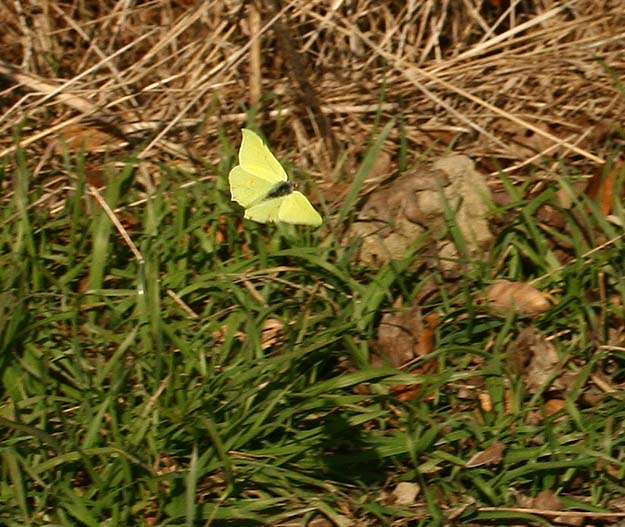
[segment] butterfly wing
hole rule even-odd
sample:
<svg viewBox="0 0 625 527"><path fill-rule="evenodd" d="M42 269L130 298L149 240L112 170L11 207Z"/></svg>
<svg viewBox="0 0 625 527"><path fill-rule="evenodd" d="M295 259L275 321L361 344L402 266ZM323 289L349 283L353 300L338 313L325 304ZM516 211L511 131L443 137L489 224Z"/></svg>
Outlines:
<svg viewBox="0 0 625 527"><path fill-rule="evenodd" d="M322 218L306 197L300 191L294 191L283 197L278 199L282 200L279 208L277 220L287 223L315 226L319 226L322 222Z"/></svg>
<svg viewBox="0 0 625 527"><path fill-rule="evenodd" d="M242 129L242 142L239 153L239 163L242 169L274 184L287 180L287 176L286 172L267 146L257 134L248 129Z"/></svg>
<svg viewBox="0 0 625 527"><path fill-rule="evenodd" d="M246 208L262 200L268 195L275 185L287 179L286 173L280 164L259 136L248 129L243 129L241 146L239 152L239 164L232 169L229 175L229 180L232 199Z"/></svg>
<svg viewBox="0 0 625 527"><path fill-rule="evenodd" d="M231 199L235 201L245 208L252 206L256 203L261 202L271 191L275 184L252 173L245 170L238 164L230 172L229 179L231 194Z"/></svg>
<svg viewBox="0 0 625 527"><path fill-rule="evenodd" d="M279 221L279 213L283 202L288 196L284 197L280 197L262 201L246 209L244 216L247 219L262 223L275 222Z"/></svg>

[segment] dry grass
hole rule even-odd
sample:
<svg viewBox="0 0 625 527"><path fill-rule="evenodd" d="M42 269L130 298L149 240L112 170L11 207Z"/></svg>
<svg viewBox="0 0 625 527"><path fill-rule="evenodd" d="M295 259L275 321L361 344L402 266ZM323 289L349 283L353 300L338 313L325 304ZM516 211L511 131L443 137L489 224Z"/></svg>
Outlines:
<svg viewBox="0 0 625 527"><path fill-rule="evenodd" d="M128 8L128 2L72 3L45 1L38 8L20 0L0 6L0 18L5 29L0 36L2 93L0 154L12 152L17 127L21 124L20 143L39 154L38 170L44 173L60 139L76 145L85 140L91 150L122 138L132 145L141 144L141 157L149 161L217 160L221 154L217 134L221 126L234 141L252 106L258 107L258 119L279 152L281 143L300 155L296 161L327 183L336 176L336 160L341 150L348 150L348 161L360 153L378 118L401 117L412 157L453 148L471 156L490 172L499 166L522 178L530 165L550 166L544 161L563 157L585 174L604 161L625 109L625 100L617 82L624 74L625 13L619 1L599 0L511 2L466 0L461 1L285 1L243 2L233 0L149 2ZM396 132L386 148L394 154L400 134Z"/></svg>

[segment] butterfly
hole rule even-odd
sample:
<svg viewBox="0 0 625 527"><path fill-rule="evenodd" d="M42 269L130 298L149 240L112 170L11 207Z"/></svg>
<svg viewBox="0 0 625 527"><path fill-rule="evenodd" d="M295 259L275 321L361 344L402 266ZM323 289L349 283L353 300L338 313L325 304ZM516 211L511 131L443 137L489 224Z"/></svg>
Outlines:
<svg viewBox="0 0 625 527"><path fill-rule="evenodd" d="M302 193L294 189L294 185L288 181L286 172L267 146L257 134L248 129L242 129L242 141L239 153L239 164L232 169L229 174L229 181L232 199L245 208L244 218L262 223L273 222L319 226L322 222L322 218L309 201Z"/></svg>

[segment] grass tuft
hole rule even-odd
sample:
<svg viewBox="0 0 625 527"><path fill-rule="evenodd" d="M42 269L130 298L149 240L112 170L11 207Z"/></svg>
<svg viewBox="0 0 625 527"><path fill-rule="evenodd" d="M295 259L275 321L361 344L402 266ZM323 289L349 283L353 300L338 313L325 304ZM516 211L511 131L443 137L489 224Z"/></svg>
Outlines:
<svg viewBox="0 0 625 527"><path fill-rule="evenodd" d="M510 278L540 277L551 285L559 302L538 323L543 333L553 335L576 378L557 414L545 413L548 392L526 393L522 382L511 377L505 365L506 346L526 322L489 316L474 300L490 269L486 262L468 266L458 288L426 267L413 268L414 255L378 271L355 266L350 248L320 245L321 231L244 222L223 187L204 180L181 190L187 174L164 167L159 188L146 195L136 181L136 162L124 160L102 197L140 254L140 260L87 186L79 157L72 156L76 186L67 192L64 212L53 221L28 183L33 178L22 163L15 166L16 194L4 213L2 285L3 462L0 517L8 525L144 525L193 525L234 521L249 525L286 524L294 518L326 517L339 524L350 519L386 524L410 516L409 509L382 497L400 480L420 483L422 515L436 524L458 503L473 500L483 508L512 506L515 492L533 496L548 488L579 509L608 512L604 504L622 490L614 471L620 472L623 443L621 392L607 393L591 407L580 404L599 368L609 360L619 369L624 361L619 347L606 347L598 354L590 334L604 333L620 312L592 293L601 284L622 300L622 242L616 241L599 252L589 251L588 233L610 239L618 232L582 200L567 213L575 224L566 232L545 231L535 211L554 197L551 189L529 199L518 196L505 214L513 214L492 252L496 267L506 266ZM390 307L398 293L413 298L424 285L424 273L433 275L438 288L423 307L442 315L434 349L426 359L437 367L419 373L369 366L368 342L375 334L379 313ZM506 445L500 466L464 467L466 460L496 440ZM554 244L567 242L578 259L558 268L548 257ZM408 402L394 397L393 386L418 384L420 395ZM502 515L477 508L466 517L473 523L496 521ZM482 408L466 390L487 393L491 409ZM514 521L548 521L516 512ZM448 210L448 224L453 228L453 210ZM419 369L425 359L417 359L411 367Z"/></svg>

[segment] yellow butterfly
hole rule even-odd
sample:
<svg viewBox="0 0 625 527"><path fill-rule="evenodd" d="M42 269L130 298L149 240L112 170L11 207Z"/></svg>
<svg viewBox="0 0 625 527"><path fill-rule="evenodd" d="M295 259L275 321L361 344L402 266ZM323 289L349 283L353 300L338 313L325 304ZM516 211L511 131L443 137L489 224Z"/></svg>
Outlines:
<svg viewBox="0 0 625 527"><path fill-rule="evenodd" d="M281 165L259 136L249 129L242 129L242 141L239 153L239 164L232 169L229 174L229 181L232 199L245 208L244 218L263 223L280 221L286 223L319 226L322 222L322 218L305 196L301 192L294 190L294 185L287 180L287 174Z"/></svg>

